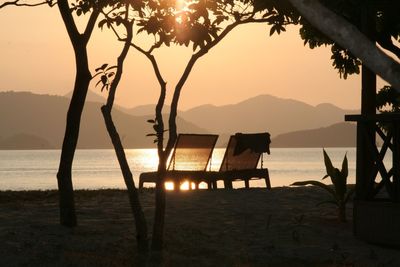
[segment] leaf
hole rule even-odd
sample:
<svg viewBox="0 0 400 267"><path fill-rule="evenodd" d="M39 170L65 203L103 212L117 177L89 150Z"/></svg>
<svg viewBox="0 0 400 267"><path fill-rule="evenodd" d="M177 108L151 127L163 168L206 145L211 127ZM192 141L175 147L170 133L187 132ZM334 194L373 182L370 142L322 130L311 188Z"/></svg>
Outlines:
<svg viewBox="0 0 400 267"><path fill-rule="evenodd" d="M346 153L343 160L342 165L341 175L346 179L348 175L348 166L347 153Z"/></svg>
<svg viewBox="0 0 400 267"><path fill-rule="evenodd" d="M115 65L113 66L108 67L105 71L108 71L112 69L116 69L118 66Z"/></svg>
<svg viewBox="0 0 400 267"><path fill-rule="evenodd" d="M274 26L272 26L270 30L270 34L268 35L272 36L276 30L276 27Z"/></svg>
<svg viewBox="0 0 400 267"><path fill-rule="evenodd" d="M156 136L156 134L152 133L148 133L150 134L146 134L146 136Z"/></svg>
<svg viewBox="0 0 400 267"><path fill-rule="evenodd" d="M95 69L95 72L97 72L101 70L103 70L109 65L106 63L102 65L102 66Z"/></svg>
<svg viewBox="0 0 400 267"><path fill-rule="evenodd" d="M99 84L103 81L99 80L96 84L95 87L99 86L97 85Z"/></svg>
<svg viewBox="0 0 400 267"><path fill-rule="evenodd" d="M146 121L149 123L153 123L157 122L153 119L150 119Z"/></svg>
<svg viewBox="0 0 400 267"><path fill-rule="evenodd" d="M104 24L108 21L105 19L101 20L98 24L98 27L102 29L103 29Z"/></svg>
<svg viewBox="0 0 400 267"><path fill-rule="evenodd" d="M331 161L328 155L324 149L323 148L324 161L327 173L331 178L335 175L335 171ZM334 183L333 180L332 182Z"/></svg>
<svg viewBox="0 0 400 267"><path fill-rule="evenodd" d="M108 80L106 75L102 75L101 78L101 82L104 84L102 85L106 85Z"/></svg>
<svg viewBox="0 0 400 267"><path fill-rule="evenodd" d="M92 78L93 79L97 76L103 74L100 72L96 73Z"/></svg>
<svg viewBox="0 0 400 267"><path fill-rule="evenodd" d="M115 72L110 72L112 73L108 73L107 76L109 78L115 75Z"/></svg>

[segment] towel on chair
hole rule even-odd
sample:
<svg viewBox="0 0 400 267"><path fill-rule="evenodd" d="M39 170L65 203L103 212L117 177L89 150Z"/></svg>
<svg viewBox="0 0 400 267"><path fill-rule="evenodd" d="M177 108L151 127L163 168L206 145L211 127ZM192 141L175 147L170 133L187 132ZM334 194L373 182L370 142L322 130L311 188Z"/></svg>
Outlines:
<svg viewBox="0 0 400 267"><path fill-rule="evenodd" d="M233 156L238 155L242 153L246 150L249 149L254 152L258 153L262 153L266 152L266 153L270 154L270 151L269 146L271 142L270 138L270 134L266 132L266 133L247 134L237 133L236 132L235 137L237 142L236 145L234 149Z"/></svg>

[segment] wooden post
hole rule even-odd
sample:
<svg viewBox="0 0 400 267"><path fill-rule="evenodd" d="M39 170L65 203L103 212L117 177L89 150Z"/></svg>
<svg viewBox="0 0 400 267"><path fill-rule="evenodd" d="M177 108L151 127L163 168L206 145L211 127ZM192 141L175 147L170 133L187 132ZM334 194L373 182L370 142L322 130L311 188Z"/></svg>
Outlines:
<svg viewBox="0 0 400 267"><path fill-rule="evenodd" d="M394 202L400 202L400 161L399 163L400 157L400 128L399 121L395 120L392 125L394 133L393 134L393 151L392 158L393 178L394 200Z"/></svg>
<svg viewBox="0 0 400 267"><path fill-rule="evenodd" d="M357 122L357 148L356 155L357 159L356 164L356 198L366 200L368 193L368 188L370 177L374 163L373 157L368 151L368 146L367 142L373 142L375 145L375 134L371 135L374 140L368 140L363 132L367 131L374 134L375 124L373 123L367 123ZM361 114L366 117L376 115L376 75L363 64L361 73L362 77L361 88ZM363 7L362 22L362 30L365 35L371 39L374 39L375 29L375 21L370 19L370 11L367 4Z"/></svg>

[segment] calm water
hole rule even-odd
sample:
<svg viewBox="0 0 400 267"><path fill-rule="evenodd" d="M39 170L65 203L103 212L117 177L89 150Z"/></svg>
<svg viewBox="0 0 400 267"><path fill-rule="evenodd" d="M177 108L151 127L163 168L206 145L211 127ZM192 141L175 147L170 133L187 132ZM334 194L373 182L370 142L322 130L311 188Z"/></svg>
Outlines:
<svg viewBox="0 0 400 267"><path fill-rule="evenodd" d="M0 155L0 190L22 190L45 189L57 189L56 175L60 156L60 150L26 150L22 151L10 150L1 150ZM322 149L318 148L282 148L271 150L271 155L264 155L264 166L269 169L272 186L286 186L296 181L315 179L321 179L325 174ZM126 188L113 150L77 150L73 167L73 177L74 189ZM157 165L156 149L132 149L126 151L127 157L137 185L139 173L155 170ZM329 148L327 151L336 167L341 167L342 160L346 151L349 162L349 182L354 184L355 176L355 148ZM217 149L214 153L212 160L212 170L218 170L225 149ZM250 186L265 186L264 181L251 181ZM236 182L233 187L244 187L243 182Z"/></svg>

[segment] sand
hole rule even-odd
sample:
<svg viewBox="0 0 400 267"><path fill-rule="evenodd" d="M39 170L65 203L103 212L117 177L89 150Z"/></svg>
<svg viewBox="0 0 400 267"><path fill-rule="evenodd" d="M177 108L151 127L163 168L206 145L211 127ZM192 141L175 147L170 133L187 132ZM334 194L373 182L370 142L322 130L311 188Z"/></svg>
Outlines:
<svg viewBox="0 0 400 267"><path fill-rule="evenodd" d="M294 188L284 187L270 190L261 189L171 192L167 193L167 209L165 231L165 249L162 255L162 266L400 266L400 250L372 245L355 238L352 232L352 202L347 206L348 222L344 223L337 222L335 206L315 206L319 201L327 199L328 195L319 188L309 187ZM0 266L137 266L136 242L133 217L130 211L126 190L98 190L96 191L76 191L76 204L79 225L73 229L64 228L58 224L57 191L0 192ZM154 191L148 189L141 192L141 198L150 230L154 209Z"/></svg>

